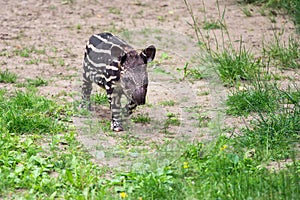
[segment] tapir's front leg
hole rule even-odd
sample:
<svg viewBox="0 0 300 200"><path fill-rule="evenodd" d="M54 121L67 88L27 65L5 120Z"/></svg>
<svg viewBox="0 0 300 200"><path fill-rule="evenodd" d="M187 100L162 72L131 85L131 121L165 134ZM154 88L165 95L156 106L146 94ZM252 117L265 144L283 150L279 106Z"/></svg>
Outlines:
<svg viewBox="0 0 300 200"><path fill-rule="evenodd" d="M107 90L107 94L110 105L111 113L111 129L114 131L118 132L123 131L121 113L121 96L122 94L116 90Z"/></svg>

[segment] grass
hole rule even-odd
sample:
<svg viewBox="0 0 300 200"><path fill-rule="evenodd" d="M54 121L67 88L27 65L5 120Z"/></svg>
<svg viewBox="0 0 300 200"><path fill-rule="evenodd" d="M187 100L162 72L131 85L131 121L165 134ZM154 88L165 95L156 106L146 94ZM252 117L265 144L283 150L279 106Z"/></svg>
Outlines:
<svg viewBox="0 0 300 200"><path fill-rule="evenodd" d="M17 79L17 74L10 72L6 69L5 71L0 71L0 83L15 83Z"/></svg>
<svg viewBox="0 0 300 200"><path fill-rule="evenodd" d="M221 27L220 23L218 22L220 21L206 20L205 20L203 24L203 29L205 30L220 29Z"/></svg>
<svg viewBox="0 0 300 200"><path fill-rule="evenodd" d="M147 124L150 123L151 119L152 118L150 118L148 113L145 114L141 113L142 114L137 114L137 115L132 117L131 120L135 123Z"/></svg>
<svg viewBox="0 0 300 200"><path fill-rule="evenodd" d="M164 124L165 127L169 127L170 125L173 126L180 126L181 122L180 124L180 121L176 115L177 114L171 113L167 113L167 118Z"/></svg>
<svg viewBox="0 0 300 200"><path fill-rule="evenodd" d="M212 61L216 67L216 71L223 83L234 86L233 93L228 95L227 104L227 114L238 116L254 116L251 122L240 126L237 130L229 129L232 136L224 135L224 129L216 127L214 139L210 141L194 142L189 141L169 140L148 147L147 142L132 134L126 133L111 133L109 120L101 120L99 126L108 137L113 135L118 139L117 148L126 149L129 153L141 146L149 148L148 152L143 149L141 158L125 171L120 171L92 163L92 159L81 144L76 141L77 134L71 123L70 117L76 113L67 104L60 104L25 89L15 92L0 90L0 199L165 199L297 199L300 195L300 172L299 149L300 117L300 90L296 84L285 89L274 83L272 78L265 80L259 77L264 77L260 69L264 64L262 60L257 60L247 49L241 48L237 51L233 50L217 52L212 52ZM166 114L165 127L182 125L178 115L171 111L176 101L165 101L160 104L167 107L171 112ZM276 68L281 66L277 60L280 56L266 47L264 56L273 60ZM204 113L198 116L199 126L214 129L209 123L211 119ZM100 104L108 102L105 94L99 93L93 97L93 101ZM132 119L139 123L147 123L151 120L147 114L142 114ZM25 83L36 87L45 84L43 79L33 79ZM25 57L30 51L25 50L17 53ZM274 167L274 162L283 167L275 170L269 169ZM170 58L167 54L161 57L160 63ZM282 45L284 49L294 49L289 45ZM116 156L127 156L122 152L117 152ZM239 86L242 81L245 87ZM17 80L6 82L13 83Z"/></svg>
<svg viewBox="0 0 300 200"><path fill-rule="evenodd" d="M78 151L79 144L76 140L74 132L66 123L70 114L67 107L58 105L52 101L30 92L17 92L9 95L5 90L0 90L0 109L2 114L0 118L0 142L1 146L0 161L0 196L8 198L44 199L63 198L81 198L92 193L96 190L97 195L100 199L102 190L100 184L92 185L99 180L99 176L103 170L98 168L86 159L89 157L81 151ZM84 165L84 169L80 168Z"/></svg>
<svg viewBox="0 0 300 200"><path fill-rule="evenodd" d="M5 96L1 98L2 103L1 103L0 107L2 115L1 120L1 126L8 131L14 133L24 134L31 133L49 133L63 131L65 130L63 125L57 120L55 120L55 117L58 118L60 114L55 108L54 103L42 97L36 97L33 93L16 92L13 96L9 96L5 95L5 91L2 91L1 94Z"/></svg>
<svg viewBox="0 0 300 200"><path fill-rule="evenodd" d="M106 94L107 93L102 92L98 92L98 93L92 95L91 97L91 101L99 105L108 105L108 98Z"/></svg>
<svg viewBox="0 0 300 200"><path fill-rule="evenodd" d="M35 87L46 86L48 85L48 81L45 80L39 77L35 79L26 79L26 82L20 83L17 84L17 87L24 87L28 88Z"/></svg>
<svg viewBox="0 0 300 200"><path fill-rule="evenodd" d="M113 181L116 194L111 199L125 196L129 199L184 199L188 198L195 199L225 199L229 198L234 199L264 199L270 197L273 199L280 199L284 197L288 199L295 199L300 192L298 187L299 181L299 162L292 163L284 170L273 172L263 167L251 157L247 157L244 151L238 151L242 149L233 149L234 141L225 137L219 137L216 141L207 145L200 143L190 144L185 147L185 151L175 158L171 156L167 158L169 162L162 164L154 164L150 161L141 168L136 168L129 172L118 174Z"/></svg>
<svg viewBox="0 0 300 200"><path fill-rule="evenodd" d="M299 41L294 38L290 37L287 43L287 44L281 41L280 35L274 34L274 41L269 44L265 45L264 49L263 50L263 54L268 57L273 61L274 65L278 66L280 68L285 69L289 69L300 68L300 45Z"/></svg>
<svg viewBox="0 0 300 200"><path fill-rule="evenodd" d="M31 47L27 47L21 48L14 50L14 55L16 55L22 57L28 58L33 53L40 55L42 54L46 54L46 53L45 49L37 49L36 47L32 46Z"/></svg>
<svg viewBox="0 0 300 200"><path fill-rule="evenodd" d="M275 85L267 82L259 81L253 81L252 87L247 88L241 87L228 96L226 103L228 107L226 111L227 114L237 116L247 116L254 112L273 112L279 107L280 101L282 97L282 93L279 88Z"/></svg>
<svg viewBox="0 0 300 200"><path fill-rule="evenodd" d="M166 100L168 101L163 101L159 103L160 105L165 106L173 106L177 103L173 100Z"/></svg>
<svg viewBox="0 0 300 200"><path fill-rule="evenodd" d="M248 7L244 7L243 6L242 11L245 15L247 17L252 17L252 15L251 11Z"/></svg>
<svg viewBox="0 0 300 200"><path fill-rule="evenodd" d="M254 58L254 56L247 50L240 45L239 51L232 49L226 49L220 53L215 51L212 55L213 61L216 65L216 69L217 73L224 84L231 86L236 85L240 83L240 81L250 80L254 79L257 74L259 74L261 68L261 64L260 60Z"/></svg>

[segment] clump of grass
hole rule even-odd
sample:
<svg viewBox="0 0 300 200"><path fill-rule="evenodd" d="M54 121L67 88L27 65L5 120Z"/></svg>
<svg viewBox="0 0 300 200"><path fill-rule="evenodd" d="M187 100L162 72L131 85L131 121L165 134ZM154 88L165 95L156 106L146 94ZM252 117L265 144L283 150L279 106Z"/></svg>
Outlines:
<svg viewBox="0 0 300 200"><path fill-rule="evenodd" d="M289 39L287 44L281 42L280 36L275 34L275 41L272 43L264 47L263 52L264 55L270 57L274 62L274 64L280 68L286 69L289 68L300 68L300 42L295 39L291 37Z"/></svg>
<svg viewBox="0 0 300 200"><path fill-rule="evenodd" d="M165 52L162 52L162 53L159 58L154 60L153 62L149 63L149 66L156 66L155 69L158 65L159 66L164 62L167 60L171 59L171 56Z"/></svg>
<svg viewBox="0 0 300 200"><path fill-rule="evenodd" d="M42 61L39 59L31 59L27 61L26 60L25 64L30 65L36 65Z"/></svg>
<svg viewBox="0 0 300 200"><path fill-rule="evenodd" d="M170 125L173 126L179 126L181 123L177 116L175 115L177 114L171 113L167 113L167 118L164 124L165 127L169 127Z"/></svg>
<svg viewBox="0 0 300 200"><path fill-rule="evenodd" d="M24 57L26 58L30 57L31 53L41 54L45 54L46 53L45 49L37 49L37 48L33 46L31 47L27 47L21 48L14 50L14 54L20 56L20 57Z"/></svg>
<svg viewBox="0 0 300 200"><path fill-rule="evenodd" d="M298 103L289 108L281 108L279 113L271 112L266 115L260 114L258 119L256 120L253 128L246 128L236 142L239 143L240 146L255 149L255 156L258 161L277 160L287 159L289 158L293 159L296 154L297 149L296 146L298 142L299 138L300 124L300 108ZM298 102L300 100L298 97Z"/></svg>
<svg viewBox="0 0 300 200"><path fill-rule="evenodd" d="M179 71L183 71L183 79L187 78L190 79L199 80L203 78L204 77L202 69L201 69L197 67L193 68L188 68L189 64L188 62L184 64L183 70L179 68L176 69Z"/></svg>
<svg viewBox="0 0 300 200"><path fill-rule="evenodd" d="M50 100L32 93L26 92L18 92L11 94L6 93L4 90L0 90L0 143L1 147L0 162L0 192L1 198L8 198L19 199L23 198L34 199L61 198L73 198L84 197L85 195L82 189L90 191L95 190L91 195L96 198L96 196L102 199L103 187L97 184L93 185L99 181L104 168L99 168L89 161L89 156L80 150L80 145L76 139L76 135L71 128L58 122L62 120L66 117L67 111L64 106L60 106Z"/></svg>
<svg viewBox="0 0 300 200"><path fill-rule="evenodd" d="M245 88L241 87L236 91L233 92L233 94L229 95L227 101L226 99L226 104L228 107L226 111L227 114L238 116L247 116L253 112L271 112L278 108L281 95L279 89L274 85L270 83L266 82L256 81L253 87Z"/></svg>
<svg viewBox="0 0 300 200"><path fill-rule="evenodd" d="M240 47L239 51L227 49L220 53L217 52L213 53L213 58L216 65L216 69L218 74L220 78L224 83L226 85L230 85L230 86L234 85L242 80L250 80L254 78L260 72L261 64L260 60L256 60L252 54L244 48Z"/></svg>
<svg viewBox="0 0 300 200"><path fill-rule="evenodd" d="M26 82L22 83L18 83L17 86L18 87L28 87L26 88L35 87L46 86L48 85L48 81L45 80L39 77L35 79L26 79Z"/></svg>
<svg viewBox="0 0 300 200"><path fill-rule="evenodd" d="M17 79L17 74L10 72L6 69L5 71L0 71L0 83L15 83Z"/></svg>
<svg viewBox="0 0 300 200"><path fill-rule="evenodd" d="M160 105L165 106L173 106L177 103L173 100L169 100L167 101L163 101L159 103Z"/></svg>
<svg viewBox="0 0 300 200"><path fill-rule="evenodd" d="M200 114L198 117L199 127L208 127L209 124L211 120L212 119L205 114Z"/></svg>
<svg viewBox="0 0 300 200"><path fill-rule="evenodd" d="M150 118L148 113L144 114L137 114L137 115L132 117L131 120L135 123L147 124L150 123L151 119L152 118Z"/></svg>
<svg viewBox="0 0 300 200"><path fill-rule="evenodd" d="M110 7L109 9L109 13L117 15L120 15L121 14L121 10L115 7Z"/></svg>
<svg viewBox="0 0 300 200"><path fill-rule="evenodd" d="M203 29L206 30L220 29L221 27L220 23L218 22L220 21L214 21L212 20L208 21L210 20L205 20L203 24Z"/></svg>
<svg viewBox="0 0 300 200"><path fill-rule="evenodd" d="M26 134L27 133L56 133L65 130L63 124L59 123L60 113L55 110L55 103L42 97L37 97L34 93L30 92L17 92L12 96L4 96L0 101L0 110L2 114L0 122L1 126L8 130L9 132L16 133Z"/></svg>
<svg viewBox="0 0 300 200"><path fill-rule="evenodd" d="M255 157L248 156L247 153L240 148L236 148L234 140L221 136L214 141L208 144L199 143L193 144L186 144L183 152L175 159L171 156L164 156L162 161L157 161L158 164L153 164L153 159L149 158L149 163L145 164L140 167L135 167L128 172L118 174L112 182L114 190L110 189L113 197L118 198L139 199L146 199L150 197L154 199L225 199L229 196L234 199L264 199L271 196L275 199L288 198L292 199L297 197L300 193L298 186L300 180L297 178L299 174L298 169L300 163L295 163L284 170L275 173L262 166L260 162L256 162Z"/></svg>
<svg viewBox="0 0 300 200"><path fill-rule="evenodd" d="M242 11L245 15L247 17L251 17L252 15L251 11L248 7L244 7L243 6Z"/></svg>
<svg viewBox="0 0 300 200"><path fill-rule="evenodd" d="M107 93L99 92L91 96L91 101L97 104L102 105L108 105L108 98L106 94Z"/></svg>

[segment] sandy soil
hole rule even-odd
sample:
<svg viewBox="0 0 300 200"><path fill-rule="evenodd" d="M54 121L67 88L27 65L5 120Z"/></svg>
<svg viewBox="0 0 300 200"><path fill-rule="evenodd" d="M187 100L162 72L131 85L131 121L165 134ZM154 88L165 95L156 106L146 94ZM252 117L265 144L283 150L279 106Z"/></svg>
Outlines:
<svg viewBox="0 0 300 200"><path fill-rule="evenodd" d="M130 157L134 159L144 152L150 153L155 151L154 146L169 141L188 140L193 141L213 138L212 126L216 127L226 124L239 124L238 119L225 118L222 110L228 88L223 87L219 81L214 79L204 79L192 82L182 79L182 69L187 62L191 68L199 65L199 58L203 53L198 49L195 33L192 27L192 20L183 1L174 0L160 1L156 0L132 1L115 0L107 1L81 0L49 0L37 1L31 0L25 1L5 0L0 2L0 66L1 70L7 69L18 74L18 83L23 82L27 79L41 78L49 82L48 86L39 87L39 93L63 102L73 102L80 99L81 72L84 47L87 40L91 34L108 31L118 35L139 50L150 44L154 44L158 50L155 64L149 66L150 83L148 97L148 105L137 109L135 115L148 113L151 120L150 124L143 125L135 124L128 120L128 130L122 133L110 133L101 131L101 120L109 118L109 108L97 105L89 118L85 116L74 118L74 123L78 128L79 133L78 138L94 157L96 162L101 165L118 166ZM235 0L219 1L220 12L215 1L206 0L202 1L189 0L195 16L201 26L205 20L212 21L220 19L220 13L225 12L225 19L231 41L238 47L241 36L244 45L258 55L261 50L263 40L270 41L273 37L274 31L285 29L282 39L287 40L289 34L294 32L293 24L282 15L277 15L275 23L270 23L270 17L261 15L260 8L252 6L238 5ZM222 41L222 34L219 29L208 33L203 30L212 47L216 49L216 41ZM174 113L180 121L180 125L165 128L163 123L166 119L168 113ZM33 49L28 57L22 57L16 52L25 49ZM0 84L0 88L14 90L16 86L9 84ZM175 101L175 106L165 106L161 103L169 100ZM252 17L247 17L241 10L246 7L251 13ZM199 117L203 117L204 125L199 126ZM162 54L169 55L167 59L162 59ZM130 145L123 143L131 141ZM223 40L228 41L226 35Z"/></svg>

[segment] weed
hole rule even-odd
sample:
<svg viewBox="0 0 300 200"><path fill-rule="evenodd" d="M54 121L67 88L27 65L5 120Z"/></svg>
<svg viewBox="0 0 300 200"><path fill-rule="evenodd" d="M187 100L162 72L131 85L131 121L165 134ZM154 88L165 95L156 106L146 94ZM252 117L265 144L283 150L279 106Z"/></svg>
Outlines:
<svg viewBox="0 0 300 200"><path fill-rule="evenodd" d="M165 129L166 128L170 126L170 125L173 126L180 126L181 122L180 124L180 121L177 116L173 113L167 113L167 118L164 124Z"/></svg>
<svg viewBox="0 0 300 200"><path fill-rule="evenodd" d="M10 54L8 50L6 49L1 49L0 54L0 56L10 57Z"/></svg>
<svg viewBox="0 0 300 200"><path fill-rule="evenodd" d="M0 71L0 83L15 83L17 79L17 74L10 72L6 69L5 71Z"/></svg>
<svg viewBox="0 0 300 200"><path fill-rule="evenodd" d="M32 93L18 92L13 96L9 97L5 97L1 99L0 109L2 114L1 125L10 132L25 134L26 133L49 133L58 132L64 130L64 126L61 125L57 119L59 116L55 109L55 103L42 97L38 97Z"/></svg>
<svg viewBox="0 0 300 200"><path fill-rule="evenodd" d="M113 7L110 7L109 9L109 13L117 15L120 15L121 14L121 10L117 8Z"/></svg>
<svg viewBox="0 0 300 200"><path fill-rule="evenodd" d="M149 63L151 67L151 65L157 66L155 65L160 65L165 61L171 59L171 58L167 53L163 52L160 56L159 59L154 60L153 62Z"/></svg>
<svg viewBox="0 0 300 200"><path fill-rule="evenodd" d="M242 80L249 80L254 79L257 74L259 74L261 65L261 61L259 60L255 60L253 55L248 51L240 45L240 48L238 52L235 50L226 50L221 53L214 53L213 58L217 66L216 67L219 76L223 82L227 85L233 85L237 83Z"/></svg>
<svg viewBox="0 0 300 200"><path fill-rule="evenodd" d="M36 64L40 63L40 59L31 59L27 61L26 60L25 64L30 65L38 65Z"/></svg>
<svg viewBox="0 0 300 200"><path fill-rule="evenodd" d="M256 81L254 83L254 87L250 88L242 88L234 92L233 94L229 95L226 101L228 108L226 111L227 114L234 115L241 115L246 116L253 112L273 112L279 106L279 102L281 95L279 90L276 85L266 82Z"/></svg>
<svg viewBox="0 0 300 200"><path fill-rule="evenodd" d="M44 54L46 53L45 49L38 49L33 46L31 47L26 47L14 50L14 54L17 55L21 57L30 57L31 53L40 54Z"/></svg>
<svg viewBox="0 0 300 200"><path fill-rule="evenodd" d="M35 87L46 86L48 85L48 81L47 81L43 79L38 77L37 79L27 79L25 83L19 83L18 82L17 87L27 87L25 88Z"/></svg>
<svg viewBox="0 0 300 200"><path fill-rule="evenodd" d="M134 116L130 119L135 123L147 124L150 123L151 119L152 118L150 118L148 113L144 114L139 114L135 116Z"/></svg>
<svg viewBox="0 0 300 200"><path fill-rule="evenodd" d="M245 15L245 16L250 17L252 16L252 14L249 8L248 7L244 7L243 6L242 11Z"/></svg>
<svg viewBox="0 0 300 200"><path fill-rule="evenodd" d="M274 35L275 41L272 43L264 46L263 50L264 56L268 56L274 60L275 65L279 67L280 68L300 68L300 43L295 39L290 37L288 43L289 44L282 43L279 35L275 34Z"/></svg>
<svg viewBox="0 0 300 200"><path fill-rule="evenodd" d="M97 104L102 105L108 105L108 98L106 94L107 93L101 92L99 92L91 96L91 101Z"/></svg>
<svg viewBox="0 0 300 200"><path fill-rule="evenodd" d="M111 132L111 124L110 120L101 120L100 123L101 128L103 132Z"/></svg>
<svg viewBox="0 0 300 200"><path fill-rule="evenodd" d="M199 127L208 127L209 124L211 120L212 119L205 114L202 114L198 116Z"/></svg>
<svg viewBox="0 0 300 200"><path fill-rule="evenodd" d="M81 24L77 24L76 27L77 30L81 30L82 27Z"/></svg>
<svg viewBox="0 0 300 200"><path fill-rule="evenodd" d="M167 19L163 16L159 16L157 17L158 21L163 22Z"/></svg>
<svg viewBox="0 0 300 200"><path fill-rule="evenodd" d="M15 54L20 56L21 57L29 57L31 52L32 52L32 50L27 48L23 48L25 49L18 49L14 51Z"/></svg>
<svg viewBox="0 0 300 200"><path fill-rule="evenodd" d="M202 79L204 75L203 76L203 72L202 69L198 68L190 68L188 67L189 63L188 62L186 63L185 64L183 68L183 79L187 78L190 79L198 80ZM182 69L178 68L177 69L178 71L182 71Z"/></svg>
<svg viewBox="0 0 300 200"><path fill-rule="evenodd" d="M173 100L169 100L167 101L163 101L159 103L160 105L165 106L173 106L177 103Z"/></svg>
<svg viewBox="0 0 300 200"><path fill-rule="evenodd" d="M60 58L58 60L60 66L65 66L65 62L64 59Z"/></svg>
<svg viewBox="0 0 300 200"><path fill-rule="evenodd" d="M210 20L212 21L205 20L203 25L203 29L205 30L220 29L221 27L220 23L218 22L220 21L214 21Z"/></svg>

